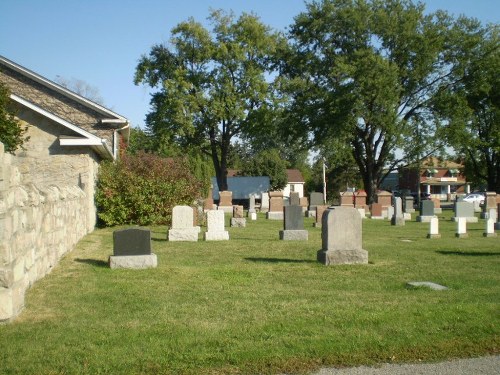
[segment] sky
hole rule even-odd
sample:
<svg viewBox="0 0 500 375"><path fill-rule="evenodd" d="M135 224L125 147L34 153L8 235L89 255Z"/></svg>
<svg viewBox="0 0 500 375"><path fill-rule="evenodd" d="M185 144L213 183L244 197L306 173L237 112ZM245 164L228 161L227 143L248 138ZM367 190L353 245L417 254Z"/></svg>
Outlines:
<svg viewBox="0 0 500 375"><path fill-rule="evenodd" d="M0 0L0 55L51 80L55 80L57 76L84 81L98 89L106 107L127 118L133 126L144 126L145 117L149 110L150 91L145 86L136 86L133 82L135 69L141 56L148 53L153 45L168 42L172 28L191 17L205 23L210 9L232 10L237 16L243 12L252 12L259 16L264 23L275 29L284 31L292 23L295 16L307 8L303 0L106 0ZM426 11L431 12L441 8L456 16L461 14L477 18L484 23L500 23L500 0L425 0Z"/></svg>

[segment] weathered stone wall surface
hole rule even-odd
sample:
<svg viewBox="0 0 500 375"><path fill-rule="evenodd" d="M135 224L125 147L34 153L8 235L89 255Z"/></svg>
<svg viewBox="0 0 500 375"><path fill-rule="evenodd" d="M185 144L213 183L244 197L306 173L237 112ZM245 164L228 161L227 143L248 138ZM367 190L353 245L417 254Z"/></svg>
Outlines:
<svg viewBox="0 0 500 375"><path fill-rule="evenodd" d="M14 318L23 308L25 291L37 280L46 275L57 263L61 256L68 252L86 234L93 230L95 222L94 190L98 166L96 157L90 149L73 149L69 154L59 146L57 138L62 127L28 110L21 110L18 115L23 124L28 126L28 134L31 138L25 146L25 151L20 151L13 155L4 153L4 147L0 142L0 322Z"/></svg>

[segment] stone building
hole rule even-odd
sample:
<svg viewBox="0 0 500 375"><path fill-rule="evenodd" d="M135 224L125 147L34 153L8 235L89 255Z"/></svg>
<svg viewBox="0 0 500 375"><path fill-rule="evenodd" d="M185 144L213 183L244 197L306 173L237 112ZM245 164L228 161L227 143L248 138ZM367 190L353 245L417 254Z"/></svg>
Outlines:
<svg viewBox="0 0 500 375"><path fill-rule="evenodd" d="M36 281L51 271L62 255L71 250L82 237L93 230L96 222L96 211L94 203L95 185L99 163L104 160L113 160L118 157L120 142L127 142L129 134L129 124L127 119L5 58L0 55L0 82L10 89L10 105L20 123L27 128L28 141L14 154L4 153L4 146L0 142L0 322L14 318L23 308L25 291Z"/></svg>

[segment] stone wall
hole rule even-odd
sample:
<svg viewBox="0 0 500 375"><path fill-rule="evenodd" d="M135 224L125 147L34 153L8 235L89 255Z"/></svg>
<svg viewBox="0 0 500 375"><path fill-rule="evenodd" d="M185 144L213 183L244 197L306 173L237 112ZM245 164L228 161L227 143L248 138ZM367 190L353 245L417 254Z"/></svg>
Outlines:
<svg viewBox="0 0 500 375"><path fill-rule="evenodd" d="M0 321L12 319L21 311L24 305L24 294L33 283L47 274L57 263L61 256L70 251L83 236L93 230L96 218L93 198L98 166L97 158L90 149L74 149L70 152L61 149L57 141L59 126L28 110L18 114L24 125L28 127L29 142L25 146L26 150L18 152L14 155L4 153L4 147L0 142Z"/></svg>

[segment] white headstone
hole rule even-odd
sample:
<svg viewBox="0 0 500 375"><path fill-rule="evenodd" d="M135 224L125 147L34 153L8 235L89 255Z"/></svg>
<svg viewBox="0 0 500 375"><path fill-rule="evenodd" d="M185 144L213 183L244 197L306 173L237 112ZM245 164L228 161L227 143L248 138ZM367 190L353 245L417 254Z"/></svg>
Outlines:
<svg viewBox="0 0 500 375"><path fill-rule="evenodd" d="M497 220L493 218L489 218L485 220L485 232L482 234L486 237L496 237L497 235L495 232L495 220Z"/></svg>
<svg viewBox="0 0 500 375"><path fill-rule="evenodd" d="M269 195L267 192L263 192L261 195L261 212L268 212L269 210Z"/></svg>
<svg viewBox="0 0 500 375"><path fill-rule="evenodd" d="M225 218L224 211L220 210L211 210L206 212L207 218L207 232L205 232L204 237L205 241L224 240L229 240L229 233L226 231L224 226L225 222Z"/></svg>
<svg viewBox="0 0 500 375"><path fill-rule="evenodd" d="M194 216L193 208L189 206L174 206L172 213L172 228L168 232L168 241L190 241L194 242L198 240L198 234L201 228L193 226Z"/></svg>
<svg viewBox="0 0 500 375"><path fill-rule="evenodd" d="M456 220L457 226L456 233L456 237L461 238L465 238L468 236L467 233L467 221L465 217L458 217Z"/></svg>
<svg viewBox="0 0 500 375"><path fill-rule="evenodd" d="M429 232L427 237L430 238L440 238L441 236L439 233L439 221L437 217L433 217L430 221L430 227Z"/></svg>

